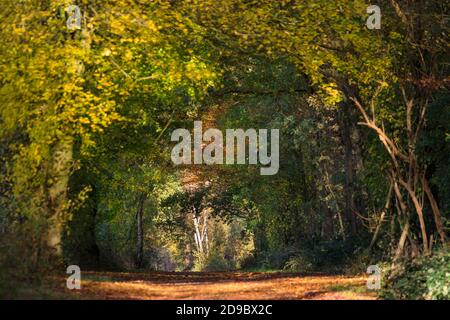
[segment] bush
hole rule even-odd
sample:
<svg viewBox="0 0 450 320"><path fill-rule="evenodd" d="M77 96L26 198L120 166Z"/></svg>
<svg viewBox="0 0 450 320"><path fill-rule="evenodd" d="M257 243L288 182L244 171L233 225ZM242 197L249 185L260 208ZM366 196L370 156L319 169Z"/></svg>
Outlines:
<svg viewBox="0 0 450 320"><path fill-rule="evenodd" d="M285 264L283 270L293 272L308 272L312 271L314 267L312 263L309 259L305 259L305 257L301 256L297 256L290 258Z"/></svg>
<svg viewBox="0 0 450 320"><path fill-rule="evenodd" d="M383 289L380 295L384 299L435 300L446 300L450 299L450 253L449 246L438 251L431 257L425 257L411 261L404 262L391 268L386 274L383 283Z"/></svg>
<svg viewBox="0 0 450 320"><path fill-rule="evenodd" d="M12 231L0 235L0 274L4 277L25 280L23 281L40 280L41 276L50 274L63 268L63 260L56 254L54 250L46 245L45 238L47 227L43 219L33 217L28 220L10 227Z"/></svg>
<svg viewBox="0 0 450 320"><path fill-rule="evenodd" d="M194 264L193 271L228 271L231 269L229 264L221 254L217 251L213 251L208 254L204 254L200 253L195 254L195 260Z"/></svg>
<svg viewBox="0 0 450 320"><path fill-rule="evenodd" d="M299 249L290 252L289 256L284 260L283 269L287 271L300 272L310 272L314 271L331 272L347 272L352 271L354 274L365 270L359 264L361 258L361 254L357 252L357 247L353 242L338 240L329 240L331 241L326 241L306 243Z"/></svg>

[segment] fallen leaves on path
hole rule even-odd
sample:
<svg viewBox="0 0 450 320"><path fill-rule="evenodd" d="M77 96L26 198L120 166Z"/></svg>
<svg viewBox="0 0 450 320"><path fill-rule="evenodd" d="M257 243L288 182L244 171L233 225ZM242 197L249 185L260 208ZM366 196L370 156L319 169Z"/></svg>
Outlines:
<svg viewBox="0 0 450 320"><path fill-rule="evenodd" d="M187 273L161 273L157 272L145 273L88 272L83 274L81 291L72 292L78 299L155 299L159 300L172 299L188 300L193 299L244 300L276 300L281 299L285 300L310 299L352 300L357 299L375 299L375 295L366 291L365 287L367 278L363 276L350 277L331 275L318 275L308 276L290 273L232 272L198 273L191 272Z"/></svg>

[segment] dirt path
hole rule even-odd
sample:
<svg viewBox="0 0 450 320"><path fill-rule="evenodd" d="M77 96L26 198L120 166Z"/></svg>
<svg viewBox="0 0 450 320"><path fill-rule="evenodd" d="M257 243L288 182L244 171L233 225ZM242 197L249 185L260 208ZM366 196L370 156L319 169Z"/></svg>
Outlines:
<svg viewBox="0 0 450 320"><path fill-rule="evenodd" d="M70 291L70 297L81 299L217 299L221 300L244 299L254 300L259 299L330 299L334 300L343 299L375 299L375 295L365 290L366 277L350 277L325 275L305 276L289 273L235 273L231 272L223 273L130 273L88 272L83 274L82 281L82 289L78 291Z"/></svg>

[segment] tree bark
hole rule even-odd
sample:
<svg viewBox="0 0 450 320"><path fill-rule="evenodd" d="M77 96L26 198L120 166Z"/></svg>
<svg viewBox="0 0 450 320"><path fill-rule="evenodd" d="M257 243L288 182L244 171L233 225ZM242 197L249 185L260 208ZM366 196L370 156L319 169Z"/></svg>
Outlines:
<svg viewBox="0 0 450 320"><path fill-rule="evenodd" d="M380 220L377 226L372 239L369 247L369 251L371 251L376 242L378 238L379 233L381 229L381 226L384 220L386 213L390 206L391 199L393 188L393 182L391 182L386 200L386 202L384 208L380 217Z"/></svg>
<svg viewBox="0 0 450 320"><path fill-rule="evenodd" d="M47 246L52 249L54 254L59 257L62 257L62 232L64 220L64 214L66 210L68 185L73 162L73 138L69 137L60 140L55 146L53 151L53 155L50 167L49 177L51 177L52 184L48 188L48 213L49 225L46 237Z"/></svg>
<svg viewBox="0 0 450 320"><path fill-rule="evenodd" d="M394 261L398 260L401 256L404 250L405 245L409 232L410 226L409 221L406 221L406 223L403 228L402 232L397 248L396 252L394 256Z"/></svg>
<svg viewBox="0 0 450 320"><path fill-rule="evenodd" d="M143 222L143 217L144 205L146 198L146 194L142 193L139 198L136 214L136 236L137 234L136 243L136 260L135 262L136 268L141 268L143 264L144 239Z"/></svg>
<svg viewBox="0 0 450 320"><path fill-rule="evenodd" d="M352 142L351 133L351 115L348 103L341 103L341 134L344 148L345 174L344 196L345 198L345 215L347 222L350 227L351 234L356 234L357 230L356 221L354 211L354 175L353 146Z"/></svg>
<svg viewBox="0 0 450 320"><path fill-rule="evenodd" d="M429 186L427 179L423 176L422 179L422 183L423 187L431 206L437 231L439 235L442 242L446 244L446 235L445 233L441 215L440 210Z"/></svg>
<svg viewBox="0 0 450 320"><path fill-rule="evenodd" d="M423 215L423 209L410 185L408 185L405 181L401 180L400 179L400 184L407 190L414 205L417 214L419 219L419 221L422 237L423 245L425 254L428 254L429 247L428 244L428 236L427 236L425 223Z"/></svg>
<svg viewBox="0 0 450 320"><path fill-rule="evenodd" d="M388 137L383 128L379 128L374 121L370 119L359 100L354 96L350 98L361 113L365 121L359 124L365 125L375 131L380 139L392 160L393 168L391 171L391 178L394 183L394 190L402 211L406 215L406 219L410 218L408 211L408 207L403 200L397 181L407 191L409 198L412 202L414 210L418 215L423 244L423 251L426 255L430 253L431 244L429 244L426 228L423 209L423 201L419 202L418 189L416 185L421 178L423 188L431 206L434 217L436 228L440 236L441 241L445 242L446 238L439 208L430 189L427 181L424 176L419 177L424 171L419 165L416 159L416 152L415 148L417 141L418 134L423 123L426 106L422 104L420 115L420 119L414 131L413 129L412 112L414 105L414 100L406 98L405 92L404 94L407 111L406 117L408 140L408 154L403 153L392 140ZM403 178L403 174L407 176L406 182ZM400 240L399 248L403 249L404 244L400 247L401 241ZM408 233L410 227L408 223Z"/></svg>

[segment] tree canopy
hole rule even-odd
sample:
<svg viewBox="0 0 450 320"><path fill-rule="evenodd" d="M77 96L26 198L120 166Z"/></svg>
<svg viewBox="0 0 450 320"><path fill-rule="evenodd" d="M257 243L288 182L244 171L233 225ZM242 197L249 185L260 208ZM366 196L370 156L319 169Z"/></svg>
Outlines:
<svg viewBox="0 0 450 320"><path fill-rule="evenodd" d="M227 270L255 268L302 271L357 269L362 273L369 264L392 262L402 265L431 256L448 257L450 194L448 60L448 5L441 1L378 0L382 12L380 29L367 29L368 4L361 0L336 1L326 0L224 0L219 2L210 0L84 0L2 1L0 12L0 268L11 270L20 260L25 273L42 272L68 263L96 269L197 270ZM280 129L280 169L275 176L260 176L259 165L174 165L171 160L171 132L178 128L192 129L195 120L202 120L205 129L257 128ZM430 299L441 295L435 291L422 294ZM392 270L392 283L400 276Z"/></svg>

